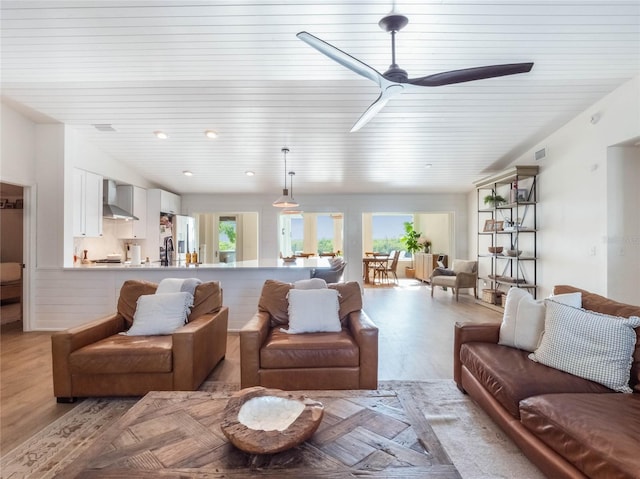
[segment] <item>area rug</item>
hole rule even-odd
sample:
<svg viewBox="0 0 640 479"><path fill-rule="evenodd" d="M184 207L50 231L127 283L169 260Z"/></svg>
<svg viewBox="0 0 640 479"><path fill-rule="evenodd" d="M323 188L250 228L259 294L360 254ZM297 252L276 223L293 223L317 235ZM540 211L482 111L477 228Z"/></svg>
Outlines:
<svg viewBox="0 0 640 479"><path fill-rule="evenodd" d="M451 379L419 382L402 382L390 381L380 382L379 390L400 389L411 390L416 404L421 410L462 477L466 479L512 478L543 479L543 475L522 455L518 449L471 399L459 392ZM52 478L76 458L92 443L103 427L110 424L120 417L136 403L137 399L109 399L99 398L84 400L73 409L0 459L0 471L2 479L39 478ZM215 382L205 382L200 389L225 396L238 389L238 385Z"/></svg>

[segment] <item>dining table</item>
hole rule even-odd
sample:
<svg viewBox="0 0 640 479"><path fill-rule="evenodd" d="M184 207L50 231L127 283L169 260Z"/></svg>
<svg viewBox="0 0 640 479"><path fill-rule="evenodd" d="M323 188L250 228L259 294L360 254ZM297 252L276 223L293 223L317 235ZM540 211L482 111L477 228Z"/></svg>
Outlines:
<svg viewBox="0 0 640 479"><path fill-rule="evenodd" d="M369 284L375 282L375 272L377 268L386 268L389 260L389 254L385 253L372 253L362 258L363 268L363 279L365 284ZM374 272L372 280L371 276L371 271Z"/></svg>

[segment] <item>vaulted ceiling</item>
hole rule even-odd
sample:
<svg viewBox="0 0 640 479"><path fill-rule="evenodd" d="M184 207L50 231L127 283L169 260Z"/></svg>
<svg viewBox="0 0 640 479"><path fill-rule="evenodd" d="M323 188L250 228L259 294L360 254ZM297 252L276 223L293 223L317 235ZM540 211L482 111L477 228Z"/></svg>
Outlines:
<svg viewBox="0 0 640 479"><path fill-rule="evenodd" d="M387 193L460 192L472 189L472 181L504 166L586 108L640 72L640 3L636 0L437 0L318 2L184 0L2 0L1 76L3 100L40 121L58 121L73 127L106 152L166 189L181 193L280 193L284 179L282 147L289 147L288 169L296 172L294 187L297 193ZM380 92L374 83L337 64L295 37L297 32L308 31L383 73L391 62L391 38L377 24L395 5L395 9L409 18L409 24L396 36L397 62L412 78L457 69L502 63L535 62L530 73L446 86L417 88L392 99L375 118L357 133L348 131ZM203 135L206 129L216 130L219 138L212 140ZM152 132L164 130L170 138L159 141ZM99 131L94 125L111 125L115 131Z"/></svg>

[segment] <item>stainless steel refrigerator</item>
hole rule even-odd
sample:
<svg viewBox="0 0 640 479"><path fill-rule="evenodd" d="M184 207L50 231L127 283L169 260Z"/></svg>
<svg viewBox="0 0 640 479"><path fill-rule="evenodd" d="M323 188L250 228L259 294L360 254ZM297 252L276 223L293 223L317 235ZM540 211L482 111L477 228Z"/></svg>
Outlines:
<svg viewBox="0 0 640 479"><path fill-rule="evenodd" d="M183 215L176 215L165 213L160 213L160 257L163 262L169 257L169 264L186 264L186 252L192 253L198 250L198 242L195 229L195 219L191 217Z"/></svg>

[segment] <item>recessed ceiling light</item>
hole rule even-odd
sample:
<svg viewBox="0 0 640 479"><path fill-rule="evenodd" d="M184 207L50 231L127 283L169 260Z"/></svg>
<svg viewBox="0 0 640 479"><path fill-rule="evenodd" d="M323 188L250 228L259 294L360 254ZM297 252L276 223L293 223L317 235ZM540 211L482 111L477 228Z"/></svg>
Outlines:
<svg viewBox="0 0 640 479"><path fill-rule="evenodd" d="M158 130L159 131L154 131L154 134L157 138L162 139L166 139L170 136L168 134L162 131Z"/></svg>
<svg viewBox="0 0 640 479"><path fill-rule="evenodd" d="M428 163L423 166L426 168L430 168L434 165L430 164L432 163Z"/></svg>
<svg viewBox="0 0 640 479"><path fill-rule="evenodd" d="M250 170L246 170L248 171L245 171L245 175L250 177L255 175L255 172Z"/></svg>
<svg viewBox="0 0 640 479"><path fill-rule="evenodd" d="M205 130L205 132L204 133L207 138L214 139L218 137L218 133L212 130Z"/></svg>
<svg viewBox="0 0 640 479"><path fill-rule="evenodd" d="M193 173L191 171L187 170L183 171L183 173L185 176L193 176Z"/></svg>

